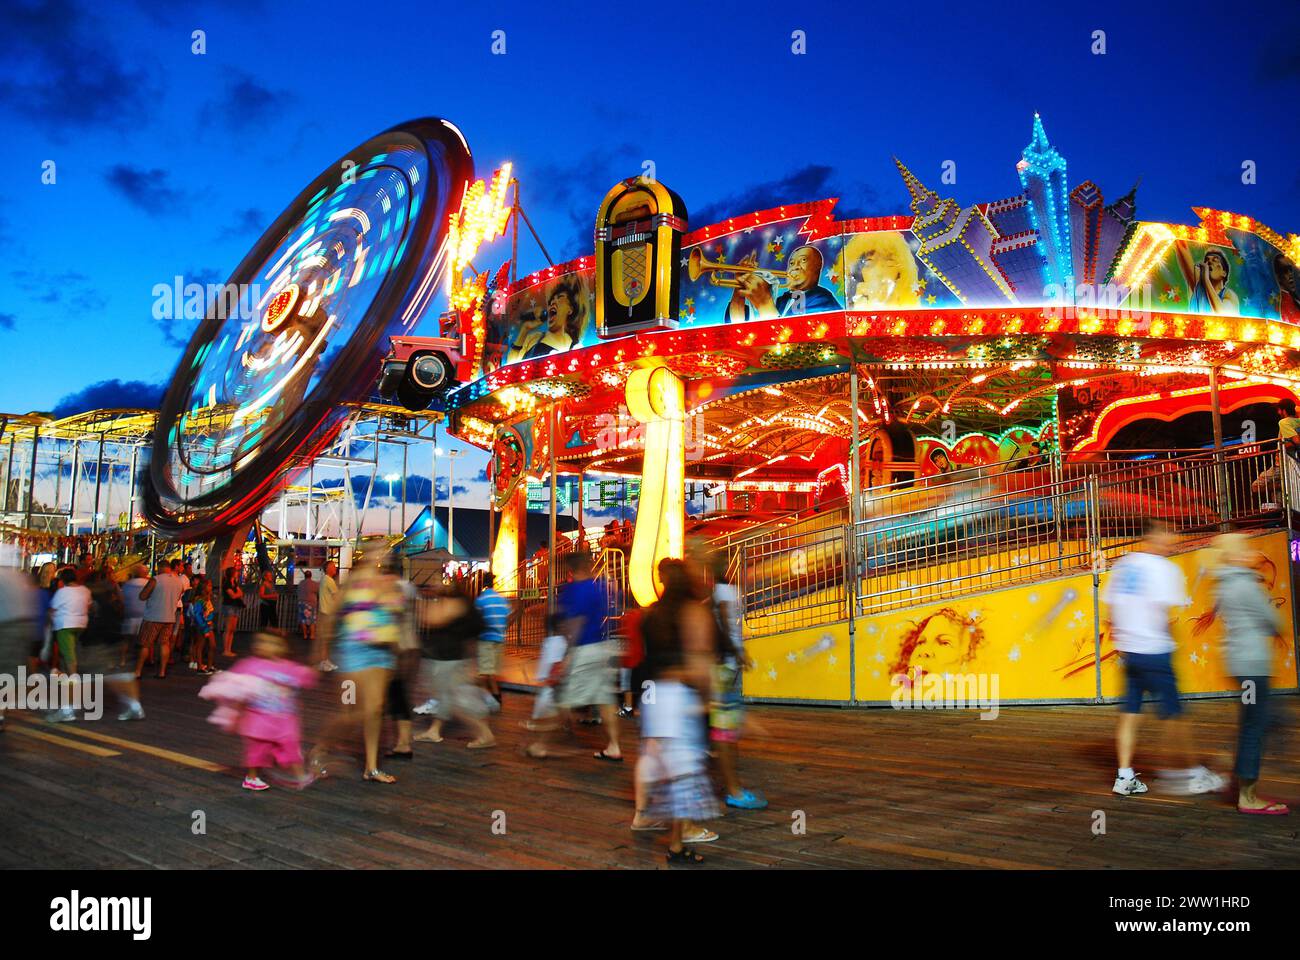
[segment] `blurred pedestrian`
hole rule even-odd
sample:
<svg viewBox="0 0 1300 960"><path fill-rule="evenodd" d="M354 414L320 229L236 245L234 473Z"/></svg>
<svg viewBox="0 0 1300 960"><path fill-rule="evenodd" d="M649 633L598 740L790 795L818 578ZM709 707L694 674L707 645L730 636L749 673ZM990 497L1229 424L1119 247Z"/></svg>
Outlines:
<svg viewBox="0 0 1300 960"><path fill-rule="evenodd" d="M1191 732L1185 719L1173 667L1172 654L1177 645L1171 631L1172 612L1190 604L1183 573L1169 558L1176 542L1165 522L1154 518L1146 520L1143 539L1134 551L1118 559L1107 578L1101 596L1107 607L1107 629L1123 658L1127 686L1116 735L1118 766L1113 792L1126 796L1143 794L1149 790L1132 767L1143 695L1150 692L1158 698L1157 714L1167 721L1176 757L1184 766L1164 773L1172 793L1199 794L1223 789L1227 781L1196 761Z"/></svg>
<svg viewBox="0 0 1300 960"><path fill-rule="evenodd" d="M483 587L475 601L475 605L483 621L483 627L477 643L478 679L488 694L493 698L498 709L501 703L501 694L498 678L502 663L505 635L511 612L510 601L494 589L495 579L493 573L486 573L482 581Z"/></svg>
<svg viewBox="0 0 1300 960"><path fill-rule="evenodd" d="M389 717L393 719L396 729L396 741L393 747L385 753L386 757L407 760L413 759L412 735L413 731L413 701L419 682L421 651L419 635L416 624L418 592L414 585L403 577L400 556L393 552L386 561L387 571L394 576L402 594L403 605L397 649L397 659L386 696L386 704Z"/></svg>
<svg viewBox="0 0 1300 960"><path fill-rule="evenodd" d="M767 801L743 786L738 773L739 742L744 723L742 681L743 671L752 667L752 663L744 648L739 591L732 582L725 552L718 551L713 558L712 610L716 623L716 645L709 719L710 723L710 738L717 753L718 764L726 794L725 805L739 809L754 810L767 808Z"/></svg>
<svg viewBox="0 0 1300 960"><path fill-rule="evenodd" d="M310 570L303 570L303 578L297 586L297 601L300 631L310 654L315 645L315 628L317 617L320 584L313 578Z"/></svg>
<svg viewBox="0 0 1300 960"><path fill-rule="evenodd" d="M329 651L336 623L340 588L338 578L339 571L337 564L331 561L325 564L317 598L317 621L315 629L315 649L312 655L312 660L318 663L318 669L324 672L330 672L336 669L336 665L329 659Z"/></svg>
<svg viewBox="0 0 1300 960"><path fill-rule="evenodd" d="M191 603L190 618L195 639L194 656L195 670L201 674L210 676L215 673L215 646L216 613L212 595L212 582L206 578L202 578L195 589L195 596Z"/></svg>
<svg viewBox="0 0 1300 960"><path fill-rule="evenodd" d="M232 566L223 571L221 596L222 612L223 642L221 656L228 658L234 657L233 642L239 619L246 605L241 584L236 567Z"/></svg>
<svg viewBox="0 0 1300 960"><path fill-rule="evenodd" d="M268 569L263 572L258 588L257 594L259 602L259 621L260 627L264 632L276 626L279 595L275 585L274 571Z"/></svg>
<svg viewBox="0 0 1300 960"><path fill-rule="evenodd" d="M470 727L474 735L467 745L471 749L485 749L495 745L494 736L486 720L487 708L481 689L474 683L473 670L478 642L484 626L482 615L467 594L464 582L454 580L427 612L421 630L425 670L435 703L431 726L413 739L420 742L442 743L443 726L447 721L458 720Z"/></svg>
<svg viewBox="0 0 1300 960"><path fill-rule="evenodd" d="M646 760L638 763L639 795L644 798L644 808L637 811L633 829L651 829L663 820L670 821L667 859L669 863L703 864L705 858L684 844L717 839L717 834L698 827L698 822L716 817L720 810L707 769L704 712L712 681L711 671L716 627L695 577L684 561L668 560L659 565L663 594L644 616L642 630L645 639L647 677L652 686L642 705L642 751Z"/></svg>
<svg viewBox="0 0 1300 960"><path fill-rule="evenodd" d="M341 594L334 650L337 661L343 698L340 710L328 724L313 752L313 766L324 772L324 759L344 732L360 724L363 732L364 748L363 780L391 785L397 779L379 768L379 748L386 691L396 664L405 599L394 577L385 571L371 558L363 557L353 569Z"/></svg>
<svg viewBox="0 0 1300 960"><path fill-rule="evenodd" d="M146 658L152 656L157 664L157 679L165 679L176 623L176 607L181 601L183 585L179 577L173 574L170 563L164 560L158 563L156 573L140 590L139 597L144 603L143 618L138 639L138 650L135 674L137 679L141 676Z"/></svg>
<svg viewBox="0 0 1300 960"><path fill-rule="evenodd" d="M1286 804L1260 797L1256 791L1264 745L1270 723L1270 683L1272 672L1272 643L1284 628L1277 611L1253 566L1256 558L1242 533L1228 533L1215 539L1214 593L1217 612L1224 625L1223 644L1228 673L1236 678L1241 688L1241 709L1234 771L1238 785L1238 810L1245 814L1285 815L1290 812Z"/></svg>
<svg viewBox="0 0 1300 960"><path fill-rule="evenodd" d="M50 609L54 642L58 652L62 673L71 683L78 671L78 642L88 625L92 601L90 590L78 581L76 571L69 568L60 572L58 580L59 585L51 601ZM70 722L76 719L75 709L64 700L64 706L46 716L52 722Z"/></svg>
<svg viewBox="0 0 1300 960"><path fill-rule="evenodd" d="M593 755L597 760L622 763L615 689L616 684L617 654L608 638L609 600L603 583L592 578L592 557L587 551L575 551L564 557L571 579L558 591L557 610L561 630L568 642L568 651L563 670L564 674L558 693L558 705L568 711L585 706L596 706L607 738L607 745ZM542 730L540 738L528 747L528 754L540 759L548 755L549 731Z"/></svg>

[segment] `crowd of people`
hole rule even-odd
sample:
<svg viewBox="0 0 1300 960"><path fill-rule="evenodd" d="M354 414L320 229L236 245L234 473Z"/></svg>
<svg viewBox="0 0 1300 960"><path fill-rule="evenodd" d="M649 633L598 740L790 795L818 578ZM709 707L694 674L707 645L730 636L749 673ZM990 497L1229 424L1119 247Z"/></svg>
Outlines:
<svg viewBox="0 0 1300 960"><path fill-rule="evenodd" d="M491 716L500 710L502 655L506 634L519 611L486 574L476 595L464 577L421 591L401 576L400 560L388 553L359 556L341 584L336 563L305 573L295 588L298 644L277 624L280 592L269 572L247 588L235 568L224 570L219 586L181 560L161 560L151 575L140 563L120 572L111 559L65 566L45 564L33 573L31 628L14 632L16 601L0 590L0 639L24 635L28 667L58 677L101 673L122 704L118 720L144 720L139 684L148 666L161 681L175 663L209 679L199 696L215 705L211 721L243 738L244 789L261 792L275 783L300 789L342 767L351 744L360 740L365 782L395 785L391 767L414 758L416 744L443 744L448 724L463 725L471 751L497 747ZM613 618L604 580L594 576L592 554L574 550L563 557L565 572L540 650L526 756L540 762L553 758L558 738L584 725L600 726L601 745L590 756L598 764L623 765L627 726L635 717L640 742L631 776L631 830L666 833L668 863L703 864L698 847L719 837L708 825L726 807L757 811L768 803L741 778L740 743L745 721L740 678L751 665L741 630L740 598L723 557L693 553L659 564L660 599ZM1161 773L1173 792L1192 794L1226 789L1227 780L1198 761L1175 681L1170 613L1188 602L1183 574L1170 560L1173 536L1159 521L1151 521L1138 548L1118 561L1103 582L1108 632L1123 661L1127 687L1116 738L1118 766L1113 792L1132 797L1149 789L1134 768L1141 705L1150 696L1169 725L1176 766ZM1270 646L1284 628L1254 569L1258 559L1241 534L1225 534L1215 542L1215 611L1225 624L1226 663L1243 688L1235 775L1242 814L1286 814L1287 805L1256 793L1269 718ZM341 694L308 757L304 752L299 692L333 674ZM252 602L260 607L247 656L235 656L236 622ZM53 722L76 721L76 710L66 705L46 717ZM394 732L384 750L386 717Z"/></svg>

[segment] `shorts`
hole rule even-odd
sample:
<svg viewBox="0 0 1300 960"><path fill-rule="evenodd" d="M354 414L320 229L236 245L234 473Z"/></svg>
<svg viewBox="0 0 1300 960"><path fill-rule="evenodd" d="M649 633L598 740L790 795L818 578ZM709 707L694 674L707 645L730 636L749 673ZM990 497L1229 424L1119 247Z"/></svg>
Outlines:
<svg viewBox="0 0 1300 960"><path fill-rule="evenodd" d="M300 741L296 739L279 741L270 741L244 737L245 763L246 767L289 767L303 762Z"/></svg>
<svg viewBox="0 0 1300 960"><path fill-rule="evenodd" d="M502 658L504 643L489 641L480 639L477 645L478 675L493 677L499 674Z"/></svg>
<svg viewBox="0 0 1300 960"><path fill-rule="evenodd" d="M316 609L314 605L306 602L300 601L298 605L299 624L304 625L314 625L316 622Z"/></svg>
<svg viewBox="0 0 1300 960"><path fill-rule="evenodd" d="M595 705L611 705L615 703L615 667L610 663L615 654L613 647L608 641L577 646L570 651L566 674L557 699L560 706L567 708Z"/></svg>
<svg viewBox="0 0 1300 960"><path fill-rule="evenodd" d="M61 669L67 672L67 665L77 661L77 641L85 628L63 628L54 631L54 639L59 651Z"/></svg>
<svg viewBox="0 0 1300 960"><path fill-rule="evenodd" d="M738 742L743 723L744 711L740 670L737 664L716 664L713 669L713 684L709 711L710 739L720 742Z"/></svg>
<svg viewBox="0 0 1300 960"><path fill-rule="evenodd" d="M1140 713L1145 692L1151 693L1158 699L1157 713L1162 718L1178 717L1184 710L1180 701L1173 669L1172 652L1153 654L1130 653L1124 652L1122 656L1125 664L1126 692L1121 712L1136 714Z"/></svg>
<svg viewBox="0 0 1300 960"><path fill-rule="evenodd" d="M150 621L146 620L142 622L138 635L138 645L140 649L152 650L162 643L169 643L174 627L173 623Z"/></svg>
<svg viewBox="0 0 1300 960"><path fill-rule="evenodd" d="M448 661L425 659L424 664L432 697L437 700L436 718L443 721L450 721L457 712L476 718L482 718L488 713L483 691L471 681L469 660Z"/></svg>

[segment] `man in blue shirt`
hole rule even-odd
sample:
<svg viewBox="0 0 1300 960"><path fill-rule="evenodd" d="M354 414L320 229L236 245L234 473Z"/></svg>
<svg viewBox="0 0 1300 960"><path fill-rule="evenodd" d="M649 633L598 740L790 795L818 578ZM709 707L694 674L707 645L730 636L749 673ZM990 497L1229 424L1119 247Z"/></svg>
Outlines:
<svg viewBox="0 0 1300 960"><path fill-rule="evenodd" d="M475 605L484 622L484 627L478 643L478 671L481 684L495 699L499 708L501 698L498 676L502 660L505 634L511 612L510 601L494 590L494 575L488 572L483 579L483 588L475 601Z"/></svg>
<svg viewBox="0 0 1300 960"><path fill-rule="evenodd" d="M557 600L557 614L562 632L568 640L569 650L557 702L560 707L569 710L584 706L597 706L608 738L607 746L593 755L597 759L612 762L622 762L616 705L616 654L608 634L609 601L604 583L592 578L592 558L586 550L578 549L564 558L572 581L560 588ZM528 748L529 755L540 758L547 756L545 734Z"/></svg>

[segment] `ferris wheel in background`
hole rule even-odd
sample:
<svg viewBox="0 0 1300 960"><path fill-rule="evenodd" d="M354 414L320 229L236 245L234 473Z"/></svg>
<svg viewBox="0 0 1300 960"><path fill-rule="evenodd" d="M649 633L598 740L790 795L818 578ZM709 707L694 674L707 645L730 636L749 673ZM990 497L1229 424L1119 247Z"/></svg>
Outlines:
<svg viewBox="0 0 1300 960"><path fill-rule="evenodd" d="M329 442L345 420L340 404L370 395L392 335L410 332L444 284L448 223L474 173L469 149L460 131L444 119L428 118L397 125L351 150L312 181L265 232L232 275L225 289L235 295L215 298L184 353L159 412L144 495L146 516L161 535L186 541L209 539L248 521L276 494L292 461L311 457Z"/></svg>

